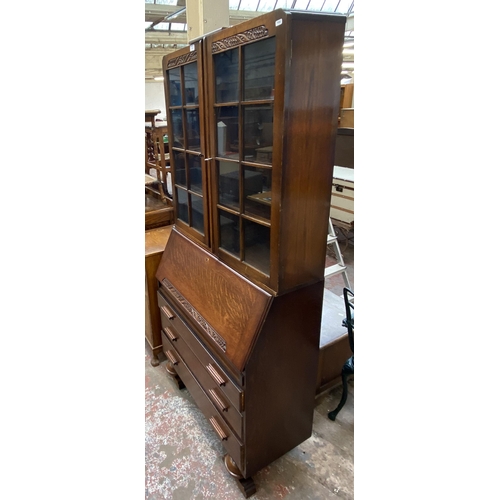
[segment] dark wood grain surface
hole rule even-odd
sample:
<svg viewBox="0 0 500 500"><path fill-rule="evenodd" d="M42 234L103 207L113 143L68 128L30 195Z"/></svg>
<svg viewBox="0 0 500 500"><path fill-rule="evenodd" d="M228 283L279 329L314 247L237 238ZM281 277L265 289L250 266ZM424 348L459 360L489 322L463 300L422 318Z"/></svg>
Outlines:
<svg viewBox="0 0 500 500"><path fill-rule="evenodd" d="M180 233L174 228L160 263L156 277L161 282L165 277L177 290L217 332L226 342L226 356L238 369L242 370L269 306L272 296L257 287L219 261L211 254L203 250Z"/></svg>
<svg viewBox="0 0 500 500"><path fill-rule="evenodd" d="M152 350L155 361L162 345L160 312L158 307L157 296L157 291L158 285L155 276L157 269L167 242L170 236L172 226L165 226L159 228L150 230L145 232L145 302L146 306L145 310L146 318L146 338Z"/></svg>
<svg viewBox="0 0 500 500"><path fill-rule="evenodd" d="M312 20L297 20L292 25L293 53L288 71L289 79L288 85L289 93L285 101L286 117L286 130L283 157L283 176L280 236L281 251L279 277L275 287L281 292L301 284L321 279L324 273L331 183L333 168L340 86L332 84L332 75L340 74L342 60L343 26L317 17Z"/></svg>

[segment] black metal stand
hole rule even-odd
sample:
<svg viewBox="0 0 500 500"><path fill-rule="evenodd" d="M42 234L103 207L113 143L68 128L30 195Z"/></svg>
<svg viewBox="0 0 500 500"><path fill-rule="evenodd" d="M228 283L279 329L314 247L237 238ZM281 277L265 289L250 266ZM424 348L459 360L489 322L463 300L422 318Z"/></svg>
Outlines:
<svg viewBox="0 0 500 500"><path fill-rule="evenodd" d="M353 354L345 363L342 369L342 382L343 388L341 400L336 408L328 413L328 418L334 421L336 417L346 402L348 394L348 377L354 375L354 305L349 300L349 296L355 297L354 296L353 292L347 288L343 289L346 317L342 322L343 326L347 327L350 347Z"/></svg>
<svg viewBox="0 0 500 500"><path fill-rule="evenodd" d="M328 413L328 418L334 421L337 415L345 404L347 400L348 392L348 377L354 374L354 355L345 362L345 363L342 369L342 382L343 388L341 400L336 408Z"/></svg>

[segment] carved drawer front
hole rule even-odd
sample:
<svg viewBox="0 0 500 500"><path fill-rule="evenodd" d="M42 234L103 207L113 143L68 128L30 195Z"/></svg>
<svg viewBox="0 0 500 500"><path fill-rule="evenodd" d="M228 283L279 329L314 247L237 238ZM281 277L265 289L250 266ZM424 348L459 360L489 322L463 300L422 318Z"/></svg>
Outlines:
<svg viewBox="0 0 500 500"><path fill-rule="evenodd" d="M187 366L187 363L170 341L164 338L165 342L163 349L167 358L173 363L177 373L187 388L189 392L219 438L222 444L241 470L244 466L244 462L243 458L244 452L244 447L236 435L221 417L218 410L208 397L196 379Z"/></svg>
<svg viewBox="0 0 500 500"><path fill-rule="evenodd" d="M226 396L221 390L221 388L209 374L205 368L172 325L162 328L162 334L163 348L166 356L168 356L166 351L174 349L179 353L206 394L217 409L219 413L235 433L241 438L243 434L243 418Z"/></svg>
<svg viewBox="0 0 500 500"><path fill-rule="evenodd" d="M210 377L217 387L239 412L242 413L244 409L244 401L242 389L236 384L233 381L215 358L189 329L177 312L165 299L162 294L158 291L158 302L161 313L161 320L164 333L168 335L166 328L169 327L174 329L195 354L201 364L203 365Z"/></svg>

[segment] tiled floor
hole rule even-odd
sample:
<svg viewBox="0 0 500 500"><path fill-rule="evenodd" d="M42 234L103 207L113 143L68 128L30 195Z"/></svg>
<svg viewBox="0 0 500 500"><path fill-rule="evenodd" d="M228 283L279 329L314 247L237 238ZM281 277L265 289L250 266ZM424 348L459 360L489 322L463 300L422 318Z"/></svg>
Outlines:
<svg viewBox="0 0 500 500"><path fill-rule="evenodd" d="M209 498L220 500L238 500L244 497L226 470L222 460L225 452L218 438L194 402L186 389L178 390L176 385L166 374L164 357L157 368L151 367L149 348L146 343L145 368L146 379L145 396L146 401L145 496L147 500L171 499L176 500L199 500ZM327 418L327 413L336 407L342 391L340 386L318 397L314 413L313 432L310 438L253 476L257 491L251 498L257 500L286 498L292 500L339 498L353 500L354 454L354 380L349 381L350 392L346 404L334 422ZM353 261L355 248L351 245L346 246L340 241L352 289L354 285ZM344 284L341 274L325 279L325 287L337 295L341 295ZM327 253L326 267L336 262L330 249Z"/></svg>

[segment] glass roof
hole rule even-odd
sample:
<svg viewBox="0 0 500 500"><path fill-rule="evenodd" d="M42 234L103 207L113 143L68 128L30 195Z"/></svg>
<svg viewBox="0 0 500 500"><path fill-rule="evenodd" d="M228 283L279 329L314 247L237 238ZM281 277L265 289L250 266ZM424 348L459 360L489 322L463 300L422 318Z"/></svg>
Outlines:
<svg viewBox="0 0 500 500"><path fill-rule="evenodd" d="M228 0L230 13L235 11L252 12L268 12L279 8L312 12L336 13L350 16L354 14L354 0ZM145 0L146 5L153 4L169 6L172 13L163 19L158 19L153 22L146 22L145 28L147 33L162 32L170 32L173 36L182 34L187 32L187 24L178 22L181 15L185 21L186 0ZM345 35L345 46L344 54L343 73L348 74L354 71L354 30L346 30ZM182 41L177 40L168 42L156 39L150 41L146 40L146 50L153 49L179 48L185 45ZM172 11L172 6L177 8Z"/></svg>
<svg viewBox="0 0 500 500"><path fill-rule="evenodd" d="M235 11L243 11L268 12L280 8L292 10L297 10L313 12L322 12L337 13L346 15L354 13L354 0L229 0L229 9ZM177 23L162 22L153 26L152 30L181 31L186 31L188 25ZM162 5L179 6L179 10L185 8L185 1L180 2L184 5L179 5L177 0L145 0L145 4L155 4ZM149 29L148 24L145 29Z"/></svg>
<svg viewBox="0 0 500 500"><path fill-rule="evenodd" d="M354 0L229 0L229 6L230 10L254 11L265 12L281 8L293 10L303 10L319 12L329 12L347 14L353 12L354 6ZM160 0L156 1L160 4Z"/></svg>
<svg viewBox="0 0 500 500"><path fill-rule="evenodd" d="M354 0L229 0L229 9L234 10L251 11L266 12L280 8L295 10L305 10L319 12L334 12L344 14L348 14L354 12ZM174 6L178 5L178 0L145 0L146 4L170 5Z"/></svg>

